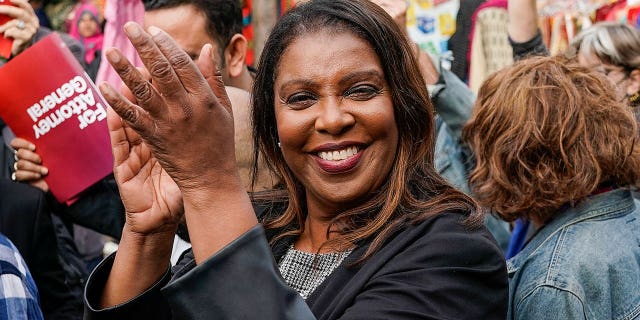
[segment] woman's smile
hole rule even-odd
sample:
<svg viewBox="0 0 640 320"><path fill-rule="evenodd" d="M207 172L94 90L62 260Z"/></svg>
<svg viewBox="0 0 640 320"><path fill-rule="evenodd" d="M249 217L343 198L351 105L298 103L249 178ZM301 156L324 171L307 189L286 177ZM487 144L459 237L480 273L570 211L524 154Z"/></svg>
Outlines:
<svg viewBox="0 0 640 320"><path fill-rule="evenodd" d="M348 32L336 34L329 31L307 34L296 39L284 52L282 59L288 61L277 69L275 84L275 112L281 151L288 166L296 177L305 187L307 204L322 211L337 213L357 205L377 190L386 180L393 165L398 144L398 130L395 122L394 107L379 57L368 42Z"/></svg>
<svg viewBox="0 0 640 320"><path fill-rule="evenodd" d="M320 168L331 174L340 174L349 172L358 165L362 155L362 149L355 145L349 145L343 146L339 145L329 145L323 146L319 152L315 153L317 163Z"/></svg>

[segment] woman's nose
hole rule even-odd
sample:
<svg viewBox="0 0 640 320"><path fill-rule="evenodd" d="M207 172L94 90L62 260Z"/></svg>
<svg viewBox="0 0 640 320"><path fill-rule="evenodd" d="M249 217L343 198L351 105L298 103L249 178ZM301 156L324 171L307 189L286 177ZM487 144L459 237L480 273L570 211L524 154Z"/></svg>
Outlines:
<svg viewBox="0 0 640 320"><path fill-rule="evenodd" d="M332 135L340 135L355 124L355 117L347 110L346 106L341 104L341 97L332 97L323 99L325 101L320 101L321 105L320 112L315 123L316 131L328 133Z"/></svg>

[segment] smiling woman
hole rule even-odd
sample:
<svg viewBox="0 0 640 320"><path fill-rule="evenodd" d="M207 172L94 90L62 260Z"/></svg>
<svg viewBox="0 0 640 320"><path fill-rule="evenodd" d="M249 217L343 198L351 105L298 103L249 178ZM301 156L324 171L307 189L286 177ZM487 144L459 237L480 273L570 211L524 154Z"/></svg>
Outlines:
<svg viewBox="0 0 640 320"><path fill-rule="evenodd" d="M100 89L121 118L111 112L109 120L115 159L115 172L128 216L118 252L95 269L86 291L89 319L145 317L149 318L339 319L505 319L507 291L505 262L493 238L482 226L483 215L472 200L446 183L436 172L433 165L434 130L433 109L409 43L394 21L381 8L366 0L316 0L293 9L279 21L265 45L253 90L253 129L256 148L282 182L282 188L252 195L253 205L241 186L233 157L233 121L226 93L209 57L213 48L205 46L194 65L165 33L151 27L147 35L136 24L127 24L127 32L153 77L154 87L113 49L106 56L134 94L137 106L105 84ZM174 270L167 267L175 225L185 217L193 246Z"/></svg>

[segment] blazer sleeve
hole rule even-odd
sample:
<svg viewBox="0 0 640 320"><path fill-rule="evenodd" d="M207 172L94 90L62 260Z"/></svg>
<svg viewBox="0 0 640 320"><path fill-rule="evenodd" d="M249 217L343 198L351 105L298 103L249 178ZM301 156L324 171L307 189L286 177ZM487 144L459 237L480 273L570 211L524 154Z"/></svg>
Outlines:
<svg viewBox="0 0 640 320"><path fill-rule="evenodd" d="M171 311L165 299L161 293L161 288L169 282L171 277L171 271L169 267L164 275L153 285L148 289L136 297L122 304L107 308L101 308L99 305L105 285L112 268L115 258L115 252L102 261L94 270L87 281L84 294L84 302L85 306L84 315L84 320L121 319L150 319L159 320L172 319Z"/></svg>
<svg viewBox="0 0 640 320"><path fill-rule="evenodd" d="M209 319L213 316L220 319L258 319L269 320L292 319L315 319L308 306L298 293L287 285L281 277L264 233L262 226L258 225L233 242L209 259L164 288L163 293L167 298L174 316L180 319Z"/></svg>
<svg viewBox="0 0 640 320"><path fill-rule="evenodd" d="M303 299L282 280L268 244L262 226L258 225L240 237L203 263L184 273L177 271L178 277L170 281L170 270L155 284L137 297L123 304L105 309L99 309L98 304L113 263L113 255L103 261L90 276L85 293L85 319L212 319L255 319L272 320L291 319L302 320L315 318ZM190 262L182 268L189 269Z"/></svg>
<svg viewBox="0 0 640 320"><path fill-rule="evenodd" d="M347 309L341 320L434 319L491 319L502 320L506 318L508 301L508 290L506 266L500 251L495 242L484 229L473 231L464 230L463 226L449 219L440 219L429 232L432 236L425 236L389 261L368 283L363 291L357 295L352 306Z"/></svg>

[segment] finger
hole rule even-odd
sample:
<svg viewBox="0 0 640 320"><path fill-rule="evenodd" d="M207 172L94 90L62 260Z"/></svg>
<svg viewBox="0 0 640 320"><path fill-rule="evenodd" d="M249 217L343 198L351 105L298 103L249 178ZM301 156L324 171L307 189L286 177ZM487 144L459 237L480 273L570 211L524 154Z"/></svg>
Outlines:
<svg viewBox="0 0 640 320"><path fill-rule="evenodd" d="M164 103L159 93L139 71L115 48L111 48L106 51L107 59L114 69L119 75L123 82L130 90L134 99L130 99L130 101L136 101L137 104L142 107L153 116L159 117L165 113Z"/></svg>
<svg viewBox="0 0 640 320"><path fill-rule="evenodd" d="M196 65L186 52L180 48L170 36L158 28L152 26L148 29L156 45L168 61L171 67L177 76L178 80L187 91L191 93L199 93L205 82ZM204 57L211 57L211 55L207 55ZM160 87L158 88L162 90L164 88ZM159 87L162 84L158 83Z"/></svg>
<svg viewBox="0 0 640 320"><path fill-rule="evenodd" d="M111 141L112 151L114 158L114 166L117 167L127 159L130 151L130 145L126 135L124 126L123 121L120 117L112 108L108 108L107 113L107 122Z"/></svg>
<svg viewBox="0 0 640 320"><path fill-rule="evenodd" d="M35 151L36 147L35 145L27 140L22 138L16 137L10 141L10 146L16 150L21 149L26 149L31 151Z"/></svg>
<svg viewBox="0 0 640 320"><path fill-rule="evenodd" d="M149 72L146 68L140 67L136 67L136 68L138 71L147 82L152 83L153 83L152 78Z"/></svg>
<svg viewBox="0 0 640 320"><path fill-rule="evenodd" d="M18 181L25 182L29 181L29 182L43 178L41 177L43 176L39 173L30 171L19 170L15 172L15 180Z"/></svg>
<svg viewBox="0 0 640 320"><path fill-rule="evenodd" d="M120 91L123 96L130 101L135 104L137 104L137 101L134 95L130 89L123 83L121 85Z"/></svg>
<svg viewBox="0 0 640 320"><path fill-rule="evenodd" d="M34 24L27 21L22 20L25 24L23 29L19 29L18 26L20 19L14 19L0 26L0 33L4 33L5 38L6 37L19 38L30 39L37 30L38 25L34 25Z"/></svg>
<svg viewBox="0 0 640 320"><path fill-rule="evenodd" d="M120 90L120 91L123 95L125 97L133 103L137 105L137 101L135 97L129 88L123 83L122 84ZM150 75L146 69L142 67L136 67L136 68L140 73L143 77L145 79L149 82L151 83L151 79Z"/></svg>
<svg viewBox="0 0 640 320"><path fill-rule="evenodd" d="M232 114L231 104L227 94L220 70L217 67L214 62L213 54L215 54L213 48L210 44L206 44L202 49L197 61L196 62L197 67L202 74L206 82L213 91L218 100L229 113Z"/></svg>
<svg viewBox="0 0 640 320"><path fill-rule="evenodd" d="M106 82L101 84L99 88L104 97L112 108L128 125L139 133L147 137L153 137L154 128L154 124L145 110L139 106L132 103L114 89Z"/></svg>
<svg viewBox="0 0 640 320"><path fill-rule="evenodd" d="M17 18L9 21L2 25L0 25L0 34L4 33L5 31L16 27L18 22Z"/></svg>
<svg viewBox="0 0 640 320"><path fill-rule="evenodd" d="M3 33L4 37L13 39L15 40L28 41L35 35L35 31L33 27L29 26L25 26L25 29L19 29L16 27L10 28Z"/></svg>
<svg viewBox="0 0 640 320"><path fill-rule="evenodd" d="M19 8L24 10L28 13L34 12L33 13L35 16L35 13L32 6L30 5L28 1L24 0L10 0L10 3Z"/></svg>
<svg viewBox="0 0 640 320"><path fill-rule="evenodd" d="M49 188L48 185L44 179L39 179L41 180L36 180L32 181L29 183L30 185L40 189L44 192L46 193L49 192Z"/></svg>
<svg viewBox="0 0 640 320"><path fill-rule="evenodd" d="M22 159L16 162L15 162L14 166L15 172L24 171L26 171L40 174L44 176L48 173L48 169L45 167L26 160Z"/></svg>
<svg viewBox="0 0 640 320"><path fill-rule="evenodd" d="M6 15L15 19L23 19L28 18L28 13L24 11L25 10L19 7L7 5L0 5L0 14L2 14Z"/></svg>
<svg viewBox="0 0 640 320"><path fill-rule="evenodd" d="M27 0L10 0L10 1L13 5L18 7L23 10L23 11L20 17L16 17L25 20L26 23L31 23L35 25L36 29L39 27L39 19L38 19L32 6Z"/></svg>
<svg viewBox="0 0 640 320"><path fill-rule="evenodd" d="M38 165L42 164L42 161L40 156L36 153L26 149L17 149L16 154L19 160L23 160L31 162Z"/></svg>
<svg viewBox="0 0 640 320"><path fill-rule="evenodd" d="M131 22L127 22L124 27L127 35L130 41L135 48L158 89L164 95L171 96L180 91L175 89L182 87L182 84L177 76L168 60L159 49L154 41L149 34L144 31L137 23ZM150 28L156 32L160 29Z"/></svg>

